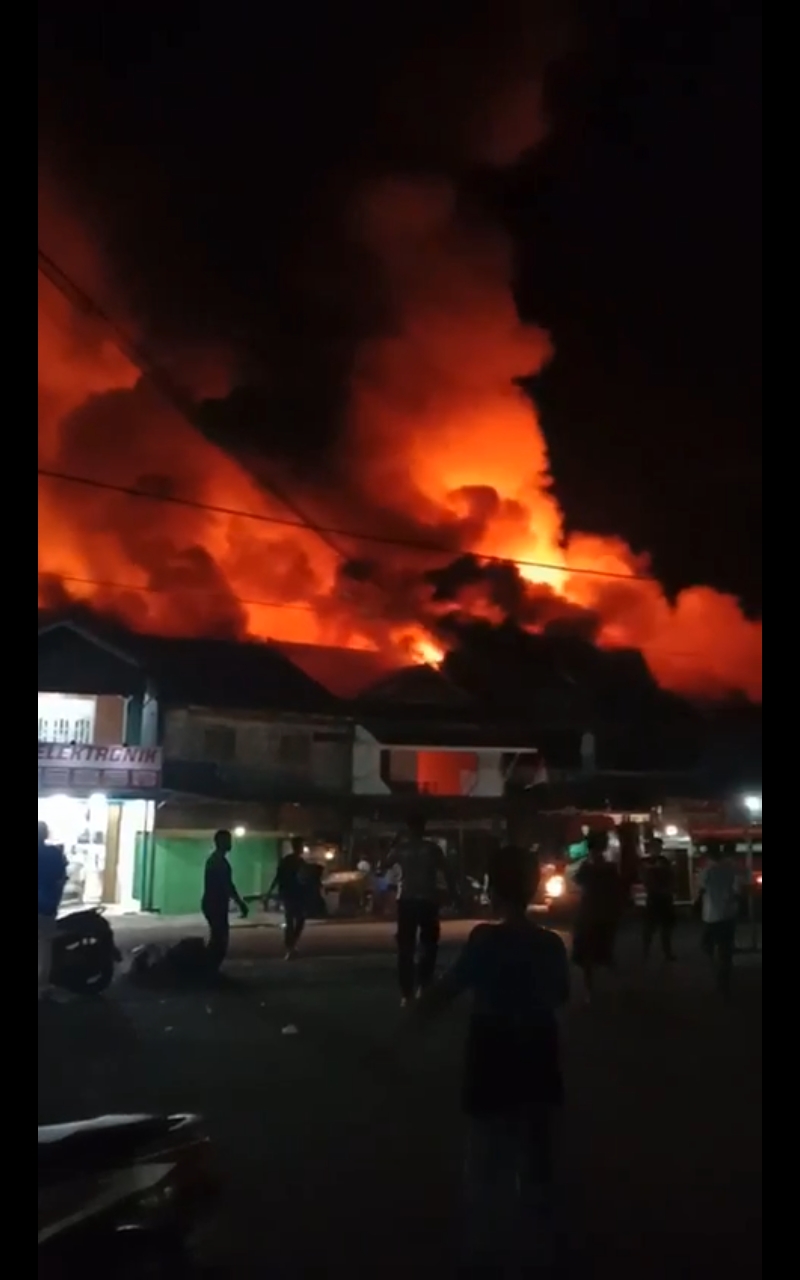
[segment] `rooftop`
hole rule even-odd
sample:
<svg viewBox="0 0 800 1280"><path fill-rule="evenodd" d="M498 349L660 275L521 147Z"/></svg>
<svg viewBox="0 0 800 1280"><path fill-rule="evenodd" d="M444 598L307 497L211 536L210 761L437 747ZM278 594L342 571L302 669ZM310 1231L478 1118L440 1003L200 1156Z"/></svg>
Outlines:
<svg viewBox="0 0 800 1280"><path fill-rule="evenodd" d="M335 714L340 709L334 696L272 645L266 643L144 635L101 624L97 627L67 621L49 625L39 630L39 665L48 667L48 683L39 687L51 687L60 670L64 671L63 691L80 692L75 686L92 673L92 648L129 670L120 672L120 693L128 692L131 666L153 681L165 701L235 709L274 708L309 714Z"/></svg>

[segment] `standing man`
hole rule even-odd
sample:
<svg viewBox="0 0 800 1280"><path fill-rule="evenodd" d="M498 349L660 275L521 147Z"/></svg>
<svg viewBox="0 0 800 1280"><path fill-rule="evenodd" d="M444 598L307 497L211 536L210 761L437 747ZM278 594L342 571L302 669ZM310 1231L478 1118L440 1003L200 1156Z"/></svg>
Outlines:
<svg viewBox="0 0 800 1280"><path fill-rule="evenodd" d="M584 980L584 997L588 1002L593 996L595 972L599 968L613 969L615 945L621 911L623 891L621 878L615 865L607 859L608 834L604 831L590 831L587 837L588 854L577 870L574 881L581 891L573 935L572 962L582 971Z"/></svg>
<svg viewBox="0 0 800 1280"><path fill-rule="evenodd" d="M201 907L209 928L207 951L209 960L215 970L219 968L225 959L229 948L230 930L229 912L231 901L235 902L243 919L248 915L248 908L235 886L228 857L233 844L231 832L225 828L214 833L214 849L205 863L204 889Z"/></svg>
<svg viewBox="0 0 800 1280"><path fill-rule="evenodd" d="M659 844L654 852L654 856L645 871L644 879L646 896L643 935L644 958L648 959L655 935L659 935L664 956L667 961L673 961L672 937L675 923L675 911L672 866Z"/></svg>
<svg viewBox="0 0 800 1280"><path fill-rule="evenodd" d="M439 843L425 837L425 819L419 815L408 819L406 836L398 841L388 858L387 869L397 867L400 874L397 908L397 949L398 977L402 1003L406 1004L431 983L435 973L440 933L440 879L444 880L450 897L455 897L455 883ZM419 943L418 963L416 954Z"/></svg>
<svg viewBox="0 0 800 1280"><path fill-rule="evenodd" d="M558 935L530 921L526 910L537 888L539 872L526 850L508 847L493 853L489 867L489 894L498 922L477 924L449 972L428 988L406 1018L393 1054L386 1063L402 1066L407 1053L417 1047L420 1032L467 990L473 995L473 1006L465 1048L462 1099L467 1122L464 1220L465 1276L551 1275L555 1244L552 1209L556 1132L564 1095L558 1014L568 1000L570 972L566 950Z"/></svg>
<svg viewBox="0 0 800 1280"><path fill-rule="evenodd" d="M311 877L304 856L304 839L295 835L290 841L290 851L283 856L277 868L273 882L266 894L267 900L276 890L282 906L284 915L285 960L292 960L304 929L308 911L308 900Z"/></svg>
<svg viewBox="0 0 800 1280"><path fill-rule="evenodd" d="M735 865L723 856L720 848L713 848L709 853L709 862L700 874L698 886L703 925L702 945L706 953L715 965L718 989L723 996L727 997L730 991L735 943L735 934L743 883Z"/></svg>
<svg viewBox="0 0 800 1280"><path fill-rule="evenodd" d="M45 822L39 821L38 826L38 996L40 1000L49 994L52 962L52 949L57 917L67 877L67 863L62 847L49 844L49 829Z"/></svg>

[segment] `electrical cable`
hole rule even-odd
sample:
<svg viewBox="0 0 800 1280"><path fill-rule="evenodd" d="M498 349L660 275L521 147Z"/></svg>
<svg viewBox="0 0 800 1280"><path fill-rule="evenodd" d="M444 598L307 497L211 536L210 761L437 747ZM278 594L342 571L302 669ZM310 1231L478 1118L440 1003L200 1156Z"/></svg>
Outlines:
<svg viewBox="0 0 800 1280"><path fill-rule="evenodd" d="M122 583L110 580L100 580L84 577L38 571L38 580L43 582L49 580L89 587L98 590L109 590L157 595L190 592L200 593L206 596L236 603L245 606L283 609L311 613L315 613L314 606L307 603L256 599L241 597L232 592L210 590L205 587L182 583L165 587L156 587L149 584Z"/></svg>
<svg viewBox="0 0 800 1280"><path fill-rule="evenodd" d="M55 581L88 587L98 590L108 590L156 595L182 594L186 592L194 593L250 607L270 608L316 614L315 606L306 603L269 600L241 597L232 592L210 590L203 586L180 583L164 587L157 587L147 584L122 583L112 580L101 580L85 577L52 573L42 570L37 573L40 582ZM692 659L700 655L695 650L659 650L671 657ZM452 602L454 611L458 609L457 602ZM622 648L637 648L632 643Z"/></svg>
<svg viewBox="0 0 800 1280"><path fill-rule="evenodd" d="M197 406L188 394L144 349L127 336L124 332L91 296L74 281L41 247L37 246L39 271L65 298L71 305L101 321L108 327L119 350L148 380L167 403L197 429L202 430L196 420ZM316 528L313 522L296 502L289 498L272 480L262 480L264 487L304 525L340 556L347 560L347 554L333 542L328 534Z"/></svg>
<svg viewBox="0 0 800 1280"><path fill-rule="evenodd" d="M396 538L386 535L359 533L334 526L318 525L312 528L300 521L232 508L171 494L161 494L39 466L37 472L39 477L115 493L123 496L170 504L232 518L240 518L291 529L329 534L333 536L443 556L454 559L471 554L478 560L486 563L561 572L568 576L579 575L619 581L658 582L652 575L640 575L586 567L568 567L551 562L519 559L475 551L460 550L440 544Z"/></svg>
<svg viewBox="0 0 800 1280"><path fill-rule="evenodd" d="M336 539L341 538L456 558L465 552L441 544L356 532L322 524L312 519L295 500L291 499L271 480L264 482L266 488L296 519L289 520L258 513L242 512L171 495L154 495L133 487L121 486L39 467L39 476L106 490L128 496L166 502L216 514L239 517L287 527L304 528L315 534L341 558L350 559L350 554L337 544ZM59 266L60 265L38 245L38 270L72 305L82 312L100 320L109 330L118 349L148 380L168 403L194 426L200 429L196 421L197 407L191 398L144 348L134 342L99 304ZM626 581L657 581L653 576L601 570L588 567L567 568L553 563L478 553L474 553L482 562Z"/></svg>

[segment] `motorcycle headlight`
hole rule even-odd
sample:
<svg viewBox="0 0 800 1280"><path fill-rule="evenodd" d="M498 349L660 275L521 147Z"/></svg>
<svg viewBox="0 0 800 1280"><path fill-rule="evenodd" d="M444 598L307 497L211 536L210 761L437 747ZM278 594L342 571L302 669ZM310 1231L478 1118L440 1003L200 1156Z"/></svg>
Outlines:
<svg viewBox="0 0 800 1280"><path fill-rule="evenodd" d="M550 898L558 898L564 895L566 887L565 877L558 875L553 875L546 880L544 888L546 896Z"/></svg>

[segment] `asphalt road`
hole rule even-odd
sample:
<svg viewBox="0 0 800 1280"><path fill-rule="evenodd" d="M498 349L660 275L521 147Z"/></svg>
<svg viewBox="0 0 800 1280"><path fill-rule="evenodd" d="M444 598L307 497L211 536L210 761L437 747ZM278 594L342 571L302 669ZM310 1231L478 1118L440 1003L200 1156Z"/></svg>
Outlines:
<svg viewBox="0 0 800 1280"><path fill-rule="evenodd" d="M351 955L367 952L387 953L392 950L395 925L365 918L353 920L335 918L327 921L311 921L307 923L301 949L304 956ZM137 946L150 943L167 944L186 936L206 937L207 925L201 915L165 918L154 916L132 915L111 919L118 945L124 954ZM271 913L248 917L244 922L231 916L231 956L234 961L251 959L279 957L282 953L282 916ZM463 943L476 921L460 920L443 920L442 927L442 946Z"/></svg>
<svg viewBox="0 0 800 1280"><path fill-rule="evenodd" d="M367 1049L389 1033L398 1016L387 927L366 925L310 927L304 957L289 966L276 958L281 937L271 928L236 930L229 970L233 982L208 992L147 993L120 981L102 1000L39 1008L39 1123L116 1110L195 1109L207 1116L226 1191L203 1239L203 1256L233 1276L405 1276L413 1269L451 1275L460 1154L459 1059L465 1009L453 1012L435 1029L406 1077L384 1081L364 1062ZM567 1014L564 1033L568 1091L561 1160L561 1200L569 1247L568 1270L586 1280L603 1277L755 1277L761 1274L761 968L753 960L740 963L732 1005L718 1003L688 932L679 940L683 957L673 966L640 963L632 938L623 945L621 970L588 1009L576 998ZM118 927L123 947L140 936ZM298 1027L298 1035L281 1034L289 1023Z"/></svg>

